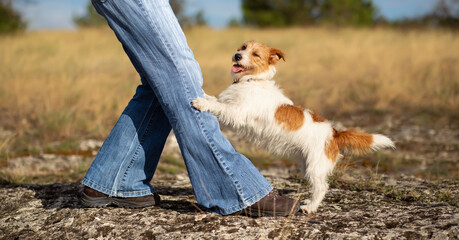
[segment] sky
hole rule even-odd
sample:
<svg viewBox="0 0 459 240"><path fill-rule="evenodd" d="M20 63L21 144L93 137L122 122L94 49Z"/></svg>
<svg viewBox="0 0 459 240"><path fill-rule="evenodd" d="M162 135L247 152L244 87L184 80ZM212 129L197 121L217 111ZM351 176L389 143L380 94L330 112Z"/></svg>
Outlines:
<svg viewBox="0 0 459 240"><path fill-rule="evenodd" d="M38 0L28 1L16 0L12 2L16 9L21 12L28 23L28 28L32 30L47 29L75 29L73 22L73 16L84 14L88 0ZM187 4L186 11L190 15L200 10L204 10L204 16L208 23L211 27L220 28L225 27L231 18L241 18L242 14L240 8L240 0L185 0ZM390 20L418 16L430 11L438 0L372 0L379 9L380 14Z"/></svg>

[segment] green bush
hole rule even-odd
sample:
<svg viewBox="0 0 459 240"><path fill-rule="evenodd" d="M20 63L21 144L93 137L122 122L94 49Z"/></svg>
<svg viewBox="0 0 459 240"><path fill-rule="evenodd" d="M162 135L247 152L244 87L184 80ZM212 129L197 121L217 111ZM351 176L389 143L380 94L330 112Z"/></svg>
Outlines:
<svg viewBox="0 0 459 240"><path fill-rule="evenodd" d="M10 33L24 30L27 26L26 22L23 21L20 14L12 8L11 4L0 2L0 34Z"/></svg>
<svg viewBox="0 0 459 240"><path fill-rule="evenodd" d="M322 24L342 26L368 26L373 24L377 15L377 9L370 0L242 0L243 20L245 24L254 26L263 27L273 26L278 27L298 25L313 25Z"/></svg>
<svg viewBox="0 0 459 240"><path fill-rule="evenodd" d="M97 27L104 26L106 25L106 21L103 17L99 15L93 6L91 2L92 1L89 1L86 6L86 14L81 16L74 16L73 19L74 23L79 27Z"/></svg>

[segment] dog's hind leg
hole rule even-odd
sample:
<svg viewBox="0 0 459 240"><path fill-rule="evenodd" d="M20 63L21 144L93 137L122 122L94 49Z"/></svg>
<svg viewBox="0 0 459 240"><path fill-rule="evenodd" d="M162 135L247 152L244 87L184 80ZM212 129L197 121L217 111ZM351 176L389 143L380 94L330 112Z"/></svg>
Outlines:
<svg viewBox="0 0 459 240"><path fill-rule="evenodd" d="M308 164L307 162L306 176L309 181L312 188L312 196L310 200L305 201L306 205L301 206L301 210L310 213L316 212L326 193L328 189L328 177L330 173L333 169L334 165L330 160L329 161L323 153L321 156L316 156L316 159L309 159Z"/></svg>

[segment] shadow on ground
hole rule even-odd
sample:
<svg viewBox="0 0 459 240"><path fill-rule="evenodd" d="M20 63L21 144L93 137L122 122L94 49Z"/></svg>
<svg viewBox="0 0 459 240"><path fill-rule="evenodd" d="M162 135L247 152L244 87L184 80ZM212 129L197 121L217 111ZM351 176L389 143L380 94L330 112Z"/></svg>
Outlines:
<svg viewBox="0 0 459 240"><path fill-rule="evenodd" d="M44 209L64 209L62 208L76 209L85 208L81 203L79 199L82 191L83 185L79 183L57 183L53 184L32 184L10 185L0 185L0 188L22 191L20 189L26 189L34 191L34 198L39 199ZM171 210L179 212L198 212L201 210L196 208L198 206L190 201L178 200L169 200L163 199L157 207L167 210ZM191 187L181 188L175 188L168 186L157 186L156 189L162 198L169 196L176 197L187 197L194 194Z"/></svg>

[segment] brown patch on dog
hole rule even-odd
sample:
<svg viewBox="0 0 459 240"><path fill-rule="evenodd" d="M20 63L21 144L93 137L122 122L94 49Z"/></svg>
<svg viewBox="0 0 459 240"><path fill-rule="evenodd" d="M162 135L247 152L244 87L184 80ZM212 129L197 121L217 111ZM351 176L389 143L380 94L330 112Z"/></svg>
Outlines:
<svg viewBox="0 0 459 240"><path fill-rule="evenodd" d="M320 115L314 112L311 111L309 112L312 118L313 122L324 122L328 119L326 119Z"/></svg>
<svg viewBox="0 0 459 240"><path fill-rule="evenodd" d="M252 65L252 74L258 74L266 71L269 69L270 61L269 63L270 55L270 47L266 44L253 41L246 43L248 48L244 51L247 51L250 58L250 62Z"/></svg>
<svg viewBox="0 0 459 240"><path fill-rule="evenodd" d="M335 139L333 137L330 141L325 144L325 153L327 158L333 162L333 163L337 161L339 154L339 150L338 145ZM336 131L335 129L334 131Z"/></svg>
<svg viewBox="0 0 459 240"><path fill-rule="evenodd" d="M300 106L286 105L282 105L277 108L277 109L274 116L276 120L277 124L281 125L285 130L291 131L298 130L303 125L304 121L304 111Z"/></svg>

